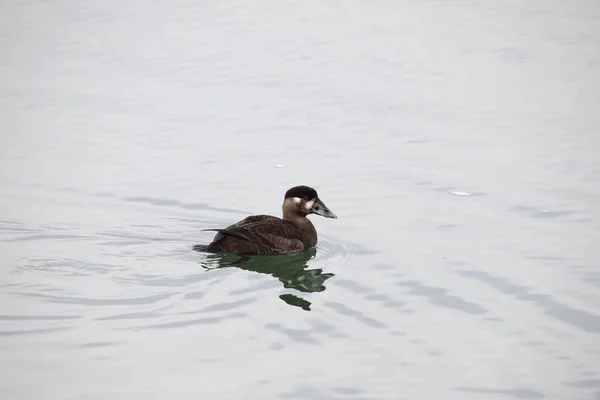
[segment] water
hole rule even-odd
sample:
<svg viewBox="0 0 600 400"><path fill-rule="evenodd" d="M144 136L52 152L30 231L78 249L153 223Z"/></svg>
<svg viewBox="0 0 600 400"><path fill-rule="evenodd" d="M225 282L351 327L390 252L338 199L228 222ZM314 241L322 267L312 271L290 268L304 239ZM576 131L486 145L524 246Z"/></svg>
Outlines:
<svg viewBox="0 0 600 400"><path fill-rule="evenodd" d="M0 211L0 353L4 367L0 382L0 397L7 399L264 399L600 399L600 267L598 263L600 179L599 2L590 1L459 1L239 2L46 2L24 0L4 4L0 16ZM284 191L297 184L312 185L339 219L312 218L321 236L316 252L220 268L224 261L190 251L193 244L209 242L213 234L200 230L227 225L251 213L279 214Z"/></svg>

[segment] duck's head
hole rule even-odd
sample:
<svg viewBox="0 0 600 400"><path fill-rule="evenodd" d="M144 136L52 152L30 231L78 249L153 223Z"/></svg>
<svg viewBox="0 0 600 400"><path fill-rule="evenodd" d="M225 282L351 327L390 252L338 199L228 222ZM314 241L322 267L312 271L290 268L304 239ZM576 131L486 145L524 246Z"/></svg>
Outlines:
<svg viewBox="0 0 600 400"><path fill-rule="evenodd" d="M337 217L319 198L317 192L313 188L306 186L297 186L289 189L285 194L283 205L283 210L284 216L297 216L304 217L309 214L316 214L324 217L337 219Z"/></svg>

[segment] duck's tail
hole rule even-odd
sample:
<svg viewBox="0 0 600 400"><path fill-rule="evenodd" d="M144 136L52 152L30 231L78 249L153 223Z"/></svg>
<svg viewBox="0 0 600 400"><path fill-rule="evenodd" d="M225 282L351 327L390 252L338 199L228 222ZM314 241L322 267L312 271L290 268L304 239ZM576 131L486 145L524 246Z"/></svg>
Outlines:
<svg viewBox="0 0 600 400"><path fill-rule="evenodd" d="M194 245L192 249L195 251L204 252L208 252L208 249L209 245L201 244L196 244L198 245Z"/></svg>

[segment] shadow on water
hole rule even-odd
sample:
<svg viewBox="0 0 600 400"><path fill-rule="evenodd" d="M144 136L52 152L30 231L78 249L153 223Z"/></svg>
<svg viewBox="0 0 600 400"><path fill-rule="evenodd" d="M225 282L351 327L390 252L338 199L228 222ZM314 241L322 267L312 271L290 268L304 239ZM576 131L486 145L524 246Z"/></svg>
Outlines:
<svg viewBox="0 0 600 400"><path fill-rule="evenodd" d="M246 259L232 254L206 254L206 258L201 261L202 267L208 270L224 268L237 268L248 271L269 275L279 280L285 289L294 289L300 292L309 293L321 292L326 289L325 281L333 277L334 273L324 273L321 268L309 269L308 262L316 256L316 247L302 252L276 256L255 256ZM302 308L303 310L310 311L311 302L290 293L278 296L285 302L290 305Z"/></svg>

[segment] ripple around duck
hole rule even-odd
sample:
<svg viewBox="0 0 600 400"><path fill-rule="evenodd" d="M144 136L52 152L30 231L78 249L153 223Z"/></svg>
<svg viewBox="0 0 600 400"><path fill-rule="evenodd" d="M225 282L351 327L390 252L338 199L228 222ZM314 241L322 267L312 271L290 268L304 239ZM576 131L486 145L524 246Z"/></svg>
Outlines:
<svg viewBox="0 0 600 400"><path fill-rule="evenodd" d="M318 252L318 257L319 261L331 263L335 262L337 264L346 264L352 260L355 256L371 255L376 254L376 252L356 243L347 240L341 239L328 235L319 235L319 242L317 246Z"/></svg>

